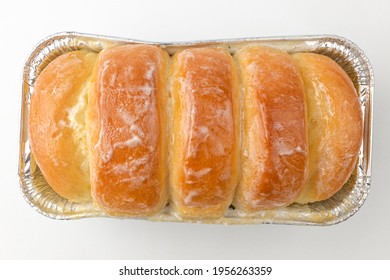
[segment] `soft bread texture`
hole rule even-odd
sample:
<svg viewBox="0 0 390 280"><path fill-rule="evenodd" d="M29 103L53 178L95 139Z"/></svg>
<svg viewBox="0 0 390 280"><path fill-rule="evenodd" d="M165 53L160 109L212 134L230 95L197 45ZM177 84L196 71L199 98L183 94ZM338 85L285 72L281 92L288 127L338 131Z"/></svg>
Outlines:
<svg viewBox="0 0 390 280"><path fill-rule="evenodd" d="M165 114L167 90L166 77L168 54L156 46L142 45L124 45L103 50L99 55L93 77L93 86L89 96L88 117L88 136L89 140L92 194L95 203L109 213L115 215L147 216L155 213L165 206L167 198L166 176L167 172L166 163L166 118Z"/></svg>
<svg viewBox="0 0 390 280"><path fill-rule="evenodd" d="M349 179L354 169L362 139L362 114L356 90L348 76L336 62L322 55L305 53L291 55L275 49L261 46L250 46L242 48L232 57L227 50L213 47L189 48L175 54L172 59L160 47L140 44L116 46L101 51L99 55L85 51L76 51L61 55L46 66L36 80L31 100L28 127L32 153L48 184L61 196L73 202L91 202L110 215L131 216L149 216L160 212L169 201L172 213L186 219L214 219L223 216L231 203L244 214L287 206L293 202L306 203L324 200L335 194Z"/></svg>
<svg viewBox="0 0 390 280"><path fill-rule="evenodd" d="M307 172L307 138L306 113L303 84L299 71L290 55L279 50L257 46L241 49L235 56L239 67L241 88L243 120L242 130L241 171L240 181L235 198L234 206L247 212L251 212L285 206L291 204L302 191Z"/></svg>
<svg viewBox="0 0 390 280"><path fill-rule="evenodd" d="M235 69L232 57L226 50L209 48L196 48L183 51L175 55L172 66L172 75L173 83L172 87L173 109L173 142L171 148L172 155L170 164L171 172L171 200L174 211L184 218L216 218L222 216L232 201L233 195L237 181L238 120L237 82Z"/></svg>
<svg viewBox="0 0 390 280"><path fill-rule="evenodd" d="M51 62L39 75L34 86L34 91L31 97L31 102L28 125L31 150L38 165L48 184L61 196L73 202L85 202L91 200L89 177L89 171L85 124L89 82L89 78L92 72L96 58L96 54L83 51L75 51L61 55Z"/></svg>
<svg viewBox="0 0 390 280"><path fill-rule="evenodd" d="M305 203L324 200L329 198L342 188L349 178L356 164L358 153L362 139L362 114L357 94L353 84L343 69L333 60L323 55L306 53L292 55L302 74L305 87L308 115L309 149L309 173L303 191L296 201L300 203Z"/></svg>

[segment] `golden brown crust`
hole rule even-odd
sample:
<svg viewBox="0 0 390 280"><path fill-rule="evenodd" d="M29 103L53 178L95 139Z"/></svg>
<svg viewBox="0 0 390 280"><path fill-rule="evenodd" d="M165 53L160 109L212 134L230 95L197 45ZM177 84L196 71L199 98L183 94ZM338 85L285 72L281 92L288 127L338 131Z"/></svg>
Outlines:
<svg viewBox="0 0 390 280"><path fill-rule="evenodd" d="M32 96L28 123L30 144L35 159L49 185L61 196L75 202L91 201L85 130L85 118L87 102L88 80L94 65L96 54L79 51L74 51L59 56L48 65L37 78Z"/></svg>
<svg viewBox="0 0 390 280"><path fill-rule="evenodd" d="M173 66L173 85L172 89L173 107L173 133L172 154L170 166L171 170L171 197L174 209L181 216L187 218L214 218L222 216L231 203L237 179L238 118L237 85L235 67L231 56L227 51L220 49L202 48L184 50L175 56Z"/></svg>
<svg viewBox="0 0 390 280"><path fill-rule="evenodd" d="M243 122L241 161L241 177L234 204L238 208L250 212L290 205L302 190L307 171L307 139L306 114L303 84L299 72L290 55L284 52L269 48L255 46L242 49L235 55L239 66L242 90Z"/></svg>
<svg viewBox="0 0 390 280"><path fill-rule="evenodd" d="M101 52L97 61L94 76L94 85L90 93L88 112L88 132L90 155L92 195L95 203L109 213L136 216L150 215L160 210L166 203L166 137L166 118L165 114L166 98L166 72L168 55L156 46L140 45L125 45L107 49Z"/></svg>
<svg viewBox="0 0 390 280"><path fill-rule="evenodd" d="M362 139L362 115L356 91L350 79L343 69L329 57L317 54L302 53L292 55L300 70L304 81L308 112L309 146L309 173L304 190L296 201L302 203L324 200L335 194L348 180L355 166Z"/></svg>
<svg viewBox="0 0 390 280"><path fill-rule="evenodd" d="M220 218L232 202L240 165L240 181L234 199L234 206L247 213L289 205L293 202L306 203L327 199L336 193L348 180L355 166L362 139L362 114L356 91L350 79L338 64L326 56L305 53L290 55L279 50L258 46L243 48L235 54L236 62L227 51L219 48L191 48L176 54L170 69L172 106L168 106L168 54L158 47L147 45L125 45L106 49L98 55L82 51L71 52L60 56L51 62L37 78L31 100L28 126L31 149L36 161L49 185L60 195L74 202L91 202L91 184L93 202L111 215L144 216L153 215L165 206L167 198L167 178L170 171L170 197L173 211L185 219ZM239 68L241 91L239 95L235 62ZM168 160L167 140L170 136L170 156ZM239 157L240 133L242 141Z"/></svg>

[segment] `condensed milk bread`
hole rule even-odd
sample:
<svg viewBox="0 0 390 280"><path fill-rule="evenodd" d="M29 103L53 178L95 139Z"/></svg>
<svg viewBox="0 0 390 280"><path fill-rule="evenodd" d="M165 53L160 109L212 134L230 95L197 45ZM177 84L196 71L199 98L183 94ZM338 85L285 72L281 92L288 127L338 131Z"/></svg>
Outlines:
<svg viewBox="0 0 390 280"><path fill-rule="evenodd" d="M72 202L91 203L109 215L138 217L151 216L166 210L185 220L218 219L234 208L244 215L287 206L293 203L309 203L328 199L343 187L355 168L362 137L362 114L357 93L349 77L337 63L328 57L312 53L289 53L273 48L258 45L244 46L231 55L225 47L211 47L183 48L171 56L160 46L142 44L130 44L110 47L96 53L80 50L62 54L47 65L37 78L31 98L28 128L30 144L34 158L47 182L57 194Z"/></svg>

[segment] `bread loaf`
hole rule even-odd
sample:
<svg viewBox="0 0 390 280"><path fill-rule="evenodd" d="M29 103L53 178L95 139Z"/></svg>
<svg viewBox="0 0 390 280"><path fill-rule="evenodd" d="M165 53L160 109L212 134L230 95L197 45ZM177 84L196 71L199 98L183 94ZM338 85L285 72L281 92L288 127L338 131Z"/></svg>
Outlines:
<svg viewBox="0 0 390 280"><path fill-rule="evenodd" d="M202 219L223 217L230 204L247 214L259 211L287 206L294 202L307 203L327 199L336 193L346 182L354 169L362 139L362 115L357 95L350 79L340 66L329 58L321 55L300 53L291 55L276 49L260 46L243 47L232 56L227 50L221 47L184 48L171 57L160 47L142 44L111 46L98 54L82 51L68 52L51 61L38 77L32 93L28 127L31 149L35 159L49 185L61 196L73 202L91 202L110 215L131 216L148 216L156 214L168 205L173 213L185 219Z"/></svg>

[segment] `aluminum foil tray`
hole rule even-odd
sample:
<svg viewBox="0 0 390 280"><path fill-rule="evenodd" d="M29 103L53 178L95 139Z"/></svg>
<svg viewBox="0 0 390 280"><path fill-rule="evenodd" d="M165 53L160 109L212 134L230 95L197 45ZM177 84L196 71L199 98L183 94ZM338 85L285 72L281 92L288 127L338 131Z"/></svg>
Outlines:
<svg viewBox="0 0 390 280"><path fill-rule="evenodd" d="M65 32L52 35L40 42L33 50L26 62L24 67L22 88L19 169L20 184L24 197L31 206L39 212L49 217L57 219L74 219L90 217L108 217L108 215L97 208L91 203L72 203L56 194L47 183L39 169L30 150L27 125L31 95L34 89L35 80L48 63L61 54L78 49L86 49L90 51L98 52L107 47L120 44L136 44L140 43L158 45L165 48L171 55L184 48L203 46L227 46L231 53L244 46L252 44L261 44L284 50L290 53L301 52L321 53L332 58L347 72L354 84L358 93L363 114L364 135L356 167L348 182L341 190L328 200L305 205L293 204L287 207L273 210L261 211L251 215L243 214L231 207L221 219L195 221L182 219L174 214L168 206L155 216L142 219L167 222L193 222L223 224L268 224L331 225L345 220L357 212L364 202L369 192L371 179L372 116L374 81L373 74L369 61L362 51L353 42L337 36L308 36L251 38L224 40L199 41L172 43L150 42L96 35L90 35L71 32Z"/></svg>

